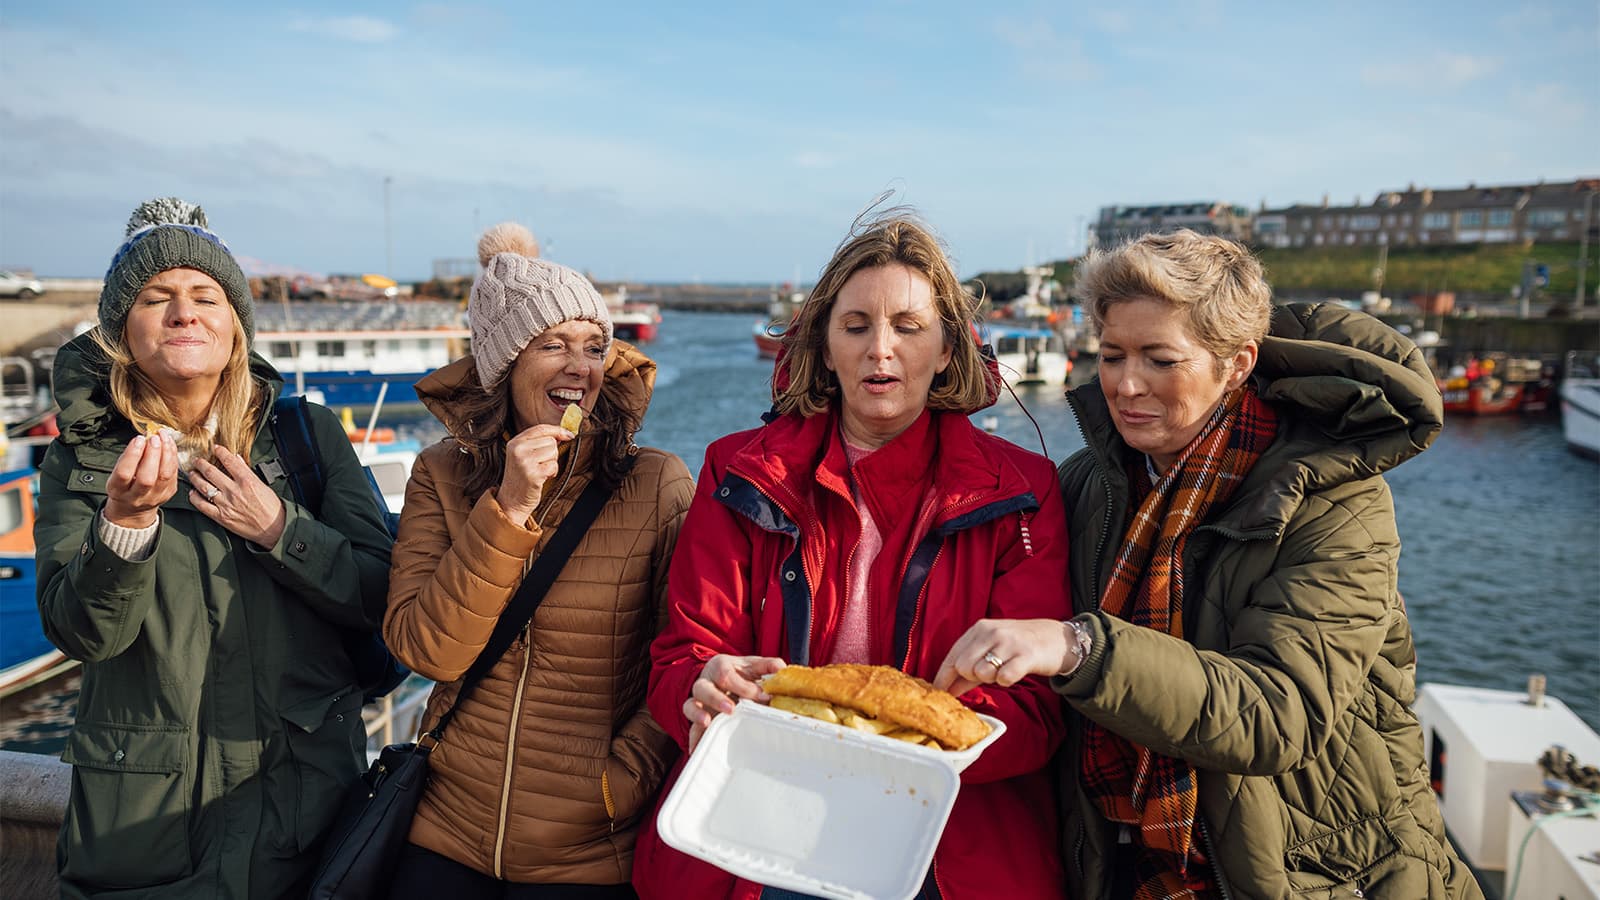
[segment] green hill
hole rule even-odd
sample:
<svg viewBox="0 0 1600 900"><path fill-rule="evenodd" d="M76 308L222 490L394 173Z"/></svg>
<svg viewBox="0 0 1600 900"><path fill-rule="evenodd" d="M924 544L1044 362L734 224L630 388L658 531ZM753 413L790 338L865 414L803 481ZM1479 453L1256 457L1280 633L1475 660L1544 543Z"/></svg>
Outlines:
<svg viewBox="0 0 1600 900"><path fill-rule="evenodd" d="M1440 291L1505 297L1521 279L1523 261L1530 259L1548 266L1550 283L1541 291L1547 298L1571 298L1576 285L1579 251L1577 242L1537 244L1533 246L1490 244L1390 248L1384 274L1383 293L1395 297ZM1379 260L1379 249L1374 246L1277 249L1256 248L1270 282L1278 291L1315 292L1351 298L1374 288L1374 270ZM1003 301L1019 295L1025 287L1022 274L1014 272L982 272L972 281L982 281L991 300ZM1600 246L1591 246L1588 253L1586 289L1592 293L1600 283ZM1056 281L1070 283L1072 262L1054 262Z"/></svg>

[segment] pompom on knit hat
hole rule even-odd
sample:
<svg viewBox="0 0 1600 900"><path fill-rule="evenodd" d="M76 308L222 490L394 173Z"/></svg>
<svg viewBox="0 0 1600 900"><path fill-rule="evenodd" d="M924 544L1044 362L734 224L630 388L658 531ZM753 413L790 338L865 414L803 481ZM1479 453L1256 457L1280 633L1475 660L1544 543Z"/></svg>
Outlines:
<svg viewBox="0 0 1600 900"><path fill-rule="evenodd" d="M478 243L478 254L483 270L472 286L468 309L472 351L481 385L488 391L498 384L531 339L549 328L573 319L593 322L603 329L608 349L614 332L606 303L586 277L571 268L537 258L540 249L531 232L519 224L507 222L488 229Z"/></svg>
<svg viewBox="0 0 1600 900"><path fill-rule="evenodd" d="M152 199L139 205L131 214L125 230L126 238L110 262L97 309L102 330L113 340L119 340L135 298L147 282L161 272L176 268L194 268L217 280L238 315L248 344L254 343L253 302L246 277L225 242L209 229L206 215L199 206L174 197Z"/></svg>

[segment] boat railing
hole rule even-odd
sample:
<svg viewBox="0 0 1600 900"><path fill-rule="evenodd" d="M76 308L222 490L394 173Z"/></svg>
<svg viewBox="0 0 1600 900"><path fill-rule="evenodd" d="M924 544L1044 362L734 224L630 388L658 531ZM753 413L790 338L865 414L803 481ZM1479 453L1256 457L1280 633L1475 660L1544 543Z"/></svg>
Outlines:
<svg viewBox="0 0 1600 900"><path fill-rule="evenodd" d="M403 735L408 738L415 735L428 699L431 694L434 682L413 674L394 691L367 707L364 712L369 757L374 757L385 746L394 743L397 735Z"/></svg>

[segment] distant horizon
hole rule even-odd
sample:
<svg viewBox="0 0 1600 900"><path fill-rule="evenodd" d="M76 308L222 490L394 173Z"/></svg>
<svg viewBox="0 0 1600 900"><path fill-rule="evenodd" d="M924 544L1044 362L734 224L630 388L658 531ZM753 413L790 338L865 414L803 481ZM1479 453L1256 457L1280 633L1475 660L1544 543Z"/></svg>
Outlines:
<svg viewBox="0 0 1600 900"><path fill-rule="evenodd" d="M842 8L625 4L610 7L348 3L335 12L277 3L166 9L89 0L78 4L11 4L0 28L0 261L39 272L103 274L131 208L152 196L178 195L205 207L214 230L242 256L310 272L371 271L409 282L426 280L434 259L472 259L482 229L508 219L529 225L551 258L610 281L761 284L812 281L858 214L883 192L917 209L947 243L963 277L1081 255L1099 208L1214 200L1253 209L1364 198L1409 184L1450 187L1554 181L1595 171L1600 5L1576 0L1371 2L1315 7L1228 0L1139 0L1119 8L1023 3L981 8L948 0L872 0Z"/></svg>

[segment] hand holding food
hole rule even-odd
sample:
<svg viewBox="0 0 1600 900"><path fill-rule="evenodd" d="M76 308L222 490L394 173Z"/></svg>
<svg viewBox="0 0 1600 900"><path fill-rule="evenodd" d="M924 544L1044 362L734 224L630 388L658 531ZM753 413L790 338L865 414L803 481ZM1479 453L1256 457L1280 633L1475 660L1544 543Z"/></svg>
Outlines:
<svg viewBox="0 0 1600 900"><path fill-rule="evenodd" d="M527 522L540 502L545 483L555 475L559 468L559 445L574 438L573 433L558 425L539 424L529 427L511 438L507 443L504 475L497 491L497 498L508 519L519 524Z"/></svg>
<svg viewBox="0 0 1600 900"><path fill-rule="evenodd" d="M835 664L818 667L790 665L767 677L761 685L772 697L771 706L833 723L939 749L962 750L989 735L989 726L951 695L922 680L887 666Z"/></svg>
<svg viewBox="0 0 1600 900"><path fill-rule="evenodd" d="M1070 626L1055 619L983 619L974 623L952 646L936 675L933 684L958 696L979 685L990 684L1008 687L1030 675L1047 676L1070 671L1080 663L1078 642L1069 638L1072 633Z"/></svg>
<svg viewBox="0 0 1600 900"><path fill-rule="evenodd" d="M105 518L114 525L130 528L146 528L158 521L158 508L175 494L177 489L178 453L175 439L158 431L153 434L135 436L118 458L106 483L107 499L104 511Z"/></svg>
<svg viewBox="0 0 1600 900"><path fill-rule="evenodd" d="M761 686L760 679L784 668L784 660L771 657L718 654L707 661L700 675L692 685L690 698L683 705L684 716L691 722L687 748L692 752L714 715L733 713L735 698L763 701L770 699Z"/></svg>

